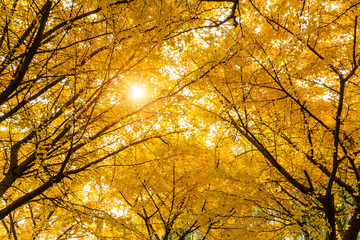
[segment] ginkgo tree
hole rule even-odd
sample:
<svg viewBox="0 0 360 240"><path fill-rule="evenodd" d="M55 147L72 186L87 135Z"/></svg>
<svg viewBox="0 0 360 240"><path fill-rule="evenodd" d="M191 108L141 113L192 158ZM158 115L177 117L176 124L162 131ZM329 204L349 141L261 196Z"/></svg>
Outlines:
<svg viewBox="0 0 360 240"><path fill-rule="evenodd" d="M132 85L147 81L151 82L152 75L160 69L161 59L155 49L161 40L169 36L165 28L172 22L159 23L158 15L165 17L165 11L161 11L160 1L149 8L142 1L18 1L1 2L0 70L1 84L0 96L1 112L1 162L2 176L0 182L1 208L0 213L5 237L26 239L28 234L36 238L45 219L49 222L54 215L51 208L68 195L69 190L76 188L74 177L107 160L131 146L166 135L175 131L152 128L159 118L154 109L141 115L144 110L154 106L161 100L173 95L184 87L179 81L164 85L155 83L149 85L150 93L143 102L135 101L130 94ZM34 229L33 233L21 227L26 225L27 221L32 222ZM150 64L149 57L153 57Z"/></svg>
<svg viewBox="0 0 360 240"><path fill-rule="evenodd" d="M88 185L100 180L105 172L106 166L118 167L134 164L130 161L125 163L118 163L113 159L130 147L150 141L162 142L164 136L184 131L169 125L169 121L160 122L165 116L160 116L164 109L171 112L175 94L202 78L222 61L212 61L207 64L191 64L177 77L171 65L162 58L163 52L167 48L169 58L173 57L171 49L181 50L177 45L178 37L189 29L196 28L193 7L198 3L153 1L150 5L145 1L21 1L15 0L1 3L0 69L1 85L0 94L1 114L0 118L1 144L1 162L2 176L0 181L2 236L15 239L60 238L68 236L82 238L97 236L98 232L91 228L98 223L91 214L86 218L81 217L89 205L77 208L77 191L86 191ZM134 100L130 90L135 86L146 86L147 95ZM58 226L55 232L51 225Z"/></svg>
<svg viewBox="0 0 360 240"><path fill-rule="evenodd" d="M358 85L359 48L358 31L358 1L221 1L201 1L216 6L221 6L229 8L226 19L228 23L219 27L223 34L217 43L231 48L235 56L210 74L206 84L213 94L202 98L197 105L230 127L234 136L234 151L245 161L251 161L257 175L252 176L260 183L255 191L264 192L269 195L268 199L250 199L258 204L257 208L279 227L283 234L281 238L294 238L296 234L305 239L357 239L360 230L359 163ZM249 167L249 164L239 164L239 168Z"/></svg>
<svg viewBox="0 0 360 240"><path fill-rule="evenodd" d="M116 58L116 49L119 43L127 38L123 33L129 31L130 25L111 26L103 8L109 7L109 11L121 11L121 6L129 2L123 1L100 7L88 2L89 6L65 3L48 1L34 2L14 1L13 3L3 2L2 10L2 33L0 41L2 61L1 66L1 111L2 169L3 175L0 185L2 199L1 220L8 216L10 220L2 222L10 237L16 238L15 210L27 203L31 202L30 211L37 209L36 202L55 197L62 193L45 194L45 191L64 181L64 177L71 181L70 175L79 173L134 144L140 143L154 136L143 137L130 132L121 133L121 129L132 123L136 124L137 120L131 118L136 111L134 107L122 108L121 115L114 118L114 106L125 98L111 100L108 93L123 81L119 77L141 61L134 53L126 58L114 68L111 53ZM117 92L120 97L127 90L118 88ZM38 214L34 213L33 221L36 225ZM112 38L102 44L102 38ZM117 35L113 34L116 27ZM103 141L105 136L108 141Z"/></svg>
<svg viewBox="0 0 360 240"><path fill-rule="evenodd" d="M2 222L1 236L14 239L114 238L135 239L334 239L357 240L360 228L358 106L358 68L359 64L358 9L360 2L354 1L217 0L183 1L172 0L38 1L1 1L0 16L0 131L1 141L0 218Z"/></svg>

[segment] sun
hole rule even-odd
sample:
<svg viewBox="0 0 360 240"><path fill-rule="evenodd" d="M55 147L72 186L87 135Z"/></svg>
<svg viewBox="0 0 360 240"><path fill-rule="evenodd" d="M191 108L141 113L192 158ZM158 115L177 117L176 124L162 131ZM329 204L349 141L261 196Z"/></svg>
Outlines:
<svg viewBox="0 0 360 240"><path fill-rule="evenodd" d="M131 97L136 100L142 99L145 95L145 89L144 91L143 87L139 86L134 86L131 90Z"/></svg>

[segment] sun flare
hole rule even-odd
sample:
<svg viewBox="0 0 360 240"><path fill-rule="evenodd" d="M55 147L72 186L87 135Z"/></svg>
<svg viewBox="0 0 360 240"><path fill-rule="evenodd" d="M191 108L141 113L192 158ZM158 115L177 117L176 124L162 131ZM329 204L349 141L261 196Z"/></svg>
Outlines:
<svg viewBox="0 0 360 240"><path fill-rule="evenodd" d="M144 97L145 95L145 91L142 87L138 86L136 86L131 89L131 94L132 98L138 100Z"/></svg>

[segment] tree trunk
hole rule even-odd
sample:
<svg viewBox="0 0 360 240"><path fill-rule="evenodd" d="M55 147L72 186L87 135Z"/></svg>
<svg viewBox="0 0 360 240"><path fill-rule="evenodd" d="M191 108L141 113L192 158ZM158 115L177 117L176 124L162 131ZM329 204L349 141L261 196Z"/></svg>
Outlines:
<svg viewBox="0 0 360 240"><path fill-rule="evenodd" d="M360 230L360 209L357 207L356 206L355 211L351 218L349 222L349 229L345 232L343 240L357 240L358 235Z"/></svg>
<svg viewBox="0 0 360 240"><path fill-rule="evenodd" d="M327 219L329 223L330 227L330 231L328 236L327 237L328 240L336 240L336 228L335 213L334 200L334 196L332 195L328 196L321 199L320 200L324 208L324 212Z"/></svg>

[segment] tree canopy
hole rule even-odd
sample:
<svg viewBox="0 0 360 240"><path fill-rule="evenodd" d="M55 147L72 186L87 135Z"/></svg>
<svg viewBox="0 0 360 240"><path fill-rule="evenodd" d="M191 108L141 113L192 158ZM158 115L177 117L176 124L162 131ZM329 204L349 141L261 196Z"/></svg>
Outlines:
<svg viewBox="0 0 360 240"><path fill-rule="evenodd" d="M358 240L360 228L360 201L359 76L360 54L358 30L359 1L271 0L105 0L98 1L79 0L0 1L0 168L2 173L0 180L0 237L11 239L154 239L158 240L233 239L299 239Z"/></svg>

